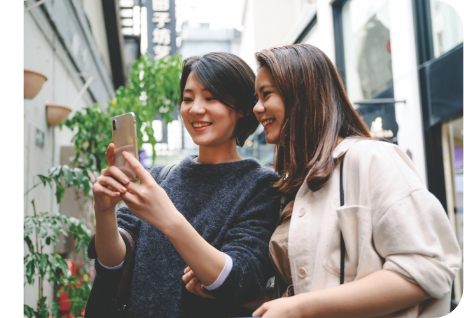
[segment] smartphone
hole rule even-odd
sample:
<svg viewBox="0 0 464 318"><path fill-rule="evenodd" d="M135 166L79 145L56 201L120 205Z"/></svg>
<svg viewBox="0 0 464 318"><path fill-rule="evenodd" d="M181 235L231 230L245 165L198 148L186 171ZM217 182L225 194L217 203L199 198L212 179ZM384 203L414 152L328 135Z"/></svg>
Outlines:
<svg viewBox="0 0 464 318"><path fill-rule="evenodd" d="M116 116L112 118L112 137L115 147L114 160L115 166L119 168L126 175L130 181L135 181L139 179L135 172L131 169L129 164L122 155L123 150L130 153L138 160L137 137L135 113L131 112L122 115Z"/></svg>

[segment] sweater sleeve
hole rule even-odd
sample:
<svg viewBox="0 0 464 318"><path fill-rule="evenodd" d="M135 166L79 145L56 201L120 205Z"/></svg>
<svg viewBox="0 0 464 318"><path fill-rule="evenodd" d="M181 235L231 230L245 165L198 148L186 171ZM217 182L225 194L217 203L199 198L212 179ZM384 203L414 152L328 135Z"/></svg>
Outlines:
<svg viewBox="0 0 464 318"><path fill-rule="evenodd" d="M135 242L137 242L140 232L140 228L142 224L142 220L132 213L128 207L125 206L120 208L117 212L117 217L118 227L122 228L127 231L131 235ZM163 167L164 166L158 166L151 169L150 173L155 180Z"/></svg>
<svg viewBox="0 0 464 318"><path fill-rule="evenodd" d="M124 206L119 209L116 213L117 215L117 219L118 227L124 229L131 235L135 242L137 242L139 236L140 230L142 224L142 220L132 213L128 207ZM122 266L124 263L124 261L119 265L114 268L110 268L100 263L98 259L95 262L95 266L97 273L104 281L111 282L119 282L120 278L122 274ZM161 170L163 166L159 166L153 168L150 172L155 180Z"/></svg>
<svg viewBox="0 0 464 318"><path fill-rule="evenodd" d="M269 182L269 186L261 187L262 190L254 196L245 209L240 215L234 226L228 232L225 239L225 243L220 250L230 256L233 262L233 267L225 281L216 289L209 291L209 293L218 299L224 301L234 304L242 304L256 299L264 288L268 278L273 275L269 257L269 242L277 221L279 210L279 200L277 190L271 187Z"/></svg>
<svg viewBox="0 0 464 318"><path fill-rule="evenodd" d="M413 192L389 208L375 225L373 233L374 243L378 252L385 260L384 269L394 271L413 283L417 284L433 298L442 298L449 292L454 278L460 267L461 259L461 253L449 221L439 201L430 193L426 189L421 189Z"/></svg>

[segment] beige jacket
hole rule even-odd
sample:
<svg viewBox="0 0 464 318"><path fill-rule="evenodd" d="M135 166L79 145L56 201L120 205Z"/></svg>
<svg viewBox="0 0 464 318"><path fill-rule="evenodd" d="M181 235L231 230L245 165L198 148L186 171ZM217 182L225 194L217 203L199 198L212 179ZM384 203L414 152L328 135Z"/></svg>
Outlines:
<svg viewBox="0 0 464 318"><path fill-rule="evenodd" d="M414 307L390 315L387 317L440 317L449 313L451 287L453 279L461 264L461 254L457 241L445 212L439 201L428 191L418 176L411 161L397 146L384 142L347 138L334 149L333 157L337 158L345 154L343 172L343 180L345 196L345 205L340 208L339 191L339 165L334 171L329 183L317 192L312 192L304 182L297 194L290 225L288 245L290 265L295 294L320 290L339 285L340 259L340 237L339 230L341 226L346 246L345 273L345 282L354 281L382 269L392 270L422 288L433 298Z"/></svg>

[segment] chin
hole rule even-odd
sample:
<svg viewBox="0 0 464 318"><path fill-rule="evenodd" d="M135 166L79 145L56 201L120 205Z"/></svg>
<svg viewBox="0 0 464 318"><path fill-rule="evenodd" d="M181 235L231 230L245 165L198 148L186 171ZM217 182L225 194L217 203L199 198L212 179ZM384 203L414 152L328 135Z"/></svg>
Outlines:
<svg viewBox="0 0 464 318"><path fill-rule="evenodd" d="M270 144L277 144L278 142L278 137L274 136L271 135L271 136L266 135L266 142Z"/></svg>
<svg viewBox="0 0 464 318"><path fill-rule="evenodd" d="M209 138L203 138L199 137L201 138L192 138L194 143L199 146L208 146L213 144L214 142L214 140L212 140Z"/></svg>

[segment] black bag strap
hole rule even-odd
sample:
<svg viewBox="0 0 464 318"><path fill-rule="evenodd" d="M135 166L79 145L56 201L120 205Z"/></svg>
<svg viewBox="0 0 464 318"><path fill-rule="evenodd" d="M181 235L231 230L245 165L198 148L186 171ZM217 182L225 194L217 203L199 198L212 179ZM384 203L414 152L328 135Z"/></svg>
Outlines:
<svg viewBox="0 0 464 318"><path fill-rule="evenodd" d="M167 165L162 168L160 172L157 176L156 181L159 184L161 184L170 174L175 166L175 164L171 164L173 165Z"/></svg>
<svg viewBox="0 0 464 318"><path fill-rule="evenodd" d="M130 294L130 289L132 281L132 277L135 260L135 256L136 244L131 235L125 230L121 228L118 228L120 234L126 246L126 254L124 259L124 263L122 269L122 273L118 287L110 296L110 303L113 315L117 316L125 310ZM88 256L92 259L96 259L97 257L95 245L95 236L94 234L89 243L88 252Z"/></svg>
<svg viewBox="0 0 464 318"><path fill-rule="evenodd" d="M346 254L345 248L345 244L342 232L340 227L340 244L341 248L340 259L340 284L344 284L345 259L345 252ZM344 199L343 178L343 157L341 158L340 169L340 206L344 206Z"/></svg>

